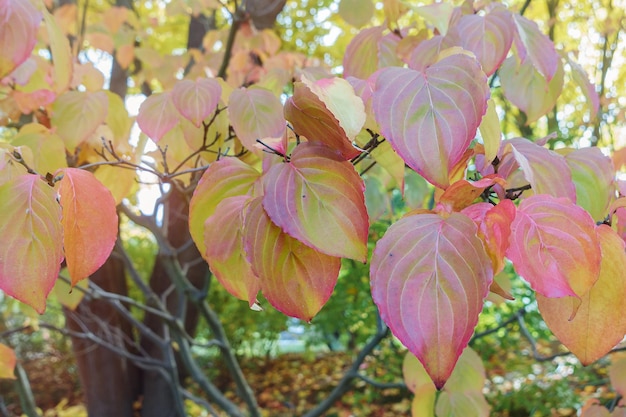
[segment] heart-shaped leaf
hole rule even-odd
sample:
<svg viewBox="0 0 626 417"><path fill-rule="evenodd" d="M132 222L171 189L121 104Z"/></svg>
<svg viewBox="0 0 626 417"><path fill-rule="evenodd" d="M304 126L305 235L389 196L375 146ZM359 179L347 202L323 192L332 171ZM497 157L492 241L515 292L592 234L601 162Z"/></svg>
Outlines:
<svg viewBox="0 0 626 417"><path fill-rule="evenodd" d="M483 16L476 14L463 15L449 31L449 34L459 40L458 45L474 53L481 64L484 72L488 76L492 75L497 69L506 57L511 47L515 31L512 15L505 7L494 7L490 12Z"/></svg>
<svg viewBox="0 0 626 417"><path fill-rule="evenodd" d="M381 240L377 243L371 263L371 274L372 296L379 308L383 319L390 327L393 333L421 362L438 389L442 388L453 369L458 358L470 339L493 277L490 261L476 232L476 225L465 214L451 213L447 219L435 214L417 214L406 217L391 226Z"/></svg>
<svg viewBox="0 0 626 417"><path fill-rule="evenodd" d="M280 101L271 91L259 88L248 89L235 89L231 94L229 100L228 114L232 125L238 138L247 149L251 151L257 149L258 145L256 140L269 137L274 138L282 137L286 126L286 122L283 113L283 107Z"/></svg>
<svg viewBox="0 0 626 417"><path fill-rule="evenodd" d="M273 222L282 228L286 233L313 248L331 256L350 258L364 262L367 257L367 240L369 224L364 198L364 184L352 165L332 150L324 145L306 142L299 145L293 152L289 163L282 163L272 166L264 176L264 190L263 205Z"/></svg>
<svg viewBox="0 0 626 417"><path fill-rule="evenodd" d="M256 297L261 287L259 278L254 274L245 254L242 234L243 230L243 211L246 204L251 198L250 196L236 196L223 199L217 206L214 213L206 221L204 227L204 236L207 249L205 254L211 270L221 284L229 293L242 300L248 301L251 306L256 302Z"/></svg>
<svg viewBox="0 0 626 417"><path fill-rule="evenodd" d="M626 332L626 319L623 313L626 309L626 255L624 242L609 226L601 225L597 230L602 252L602 258L598 280L588 292L582 296L582 302L575 317L571 320L572 302L572 297L550 298L537 294L538 307L547 325L562 343L578 357L583 365L588 365L602 357L623 339Z"/></svg>
<svg viewBox="0 0 626 417"><path fill-rule="evenodd" d="M0 289L7 294L32 307L41 314L44 312L48 295L52 289L57 278L63 258L63 231L61 225L61 208L56 201L54 189L34 175L27 174L8 180L0 186L0 239L3 243L0 247Z"/></svg>
<svg viewBox="0 0 626 417"><path fill-rule="evenodd" d="M601 251L594 221L586 211L565 198L557 198L543 194L532 196L522 201L518 208L516 216L511 226L510 246L505 254L513 263L517 272L528 282L535 291L547 297L562 297L567 296L580 297L587 293L598 279L600 268Z"/></svg>
<svg viewBox="0 0 626 417"><path fill-rule="evenodd" d="M476 131L487 108L487 101L490 95L486 77L477 60L463 53L455 53L444 58L421 71L404 68L384 68L378 75L373 100L374 113L384 135L407 164L434 185L445 189L449 184L449 172L462 158L464 153L475 136Z"/></svg>
<svg viewBox="0 0 626 417"><path fill-rule="evenodd" d="M68 91L56 99L52 107L53 112L51 120L56 129L56 133L62 138L68 151L73 153L78 146L86 140L106 120L108 105L108 97L103 91L95 92Z"/></svg>
<svg viewBox="0 0 626 417"><path fill-rule="evenodd" d="M207 219L215 213L216 208L221 201L228 197L247 194L252 191L255 181L260 177L260 173L250 166L235 158L224 158L212 164L205 172L198 184L190 201L189 218L189 227L192 238L202 255L205 256L207 249L204 236L204 226Z"/></svg>
<svg viewBox="0 0 626 417"><path fill-rule="evenodd" d="M526 124L532 123L550 111L554 106L558 97L560 96L563 86L564 73L562 64L558 60L557 65L557 70L549 82L541 73L539 73L529 60L519 61L517 57L511 56L504 61L499 70L499 75L505 97L526 114Z"/></svg>
<svg viewBox="0 0 626 417"><path fill-rule="evenodd" d="M162 137L176 126L179 121L180 116L174 104L170 93L156 93L147 98L141 105L137 117L137 122L141 130L151 139L157 143Z"/></svg>
<svg viewBox="0 0 626 417"><path fill-rule="evenodd" d="M244 245L247 257L255 274L259 277L263 294L274 307L288 316L299 318L308 322L316 315L329 298L335 286L341 265L340 258L325 255L282 232L280 228L273 223L263 208L260 196L250 202L244 214Z"/></svg>
<svg viewBox="0 0 626 417"><path fill-rule="evenodd" d="M81 169L68 168L63 170L63 178L60 182L59 192L62 211L63 239L66 259L69 274L73 285L86 278L102 266L110 254L117 238L118 224L115 201L110 191L96 179L92 173Z"/></svg>
<svg viewBox="0 0 626 417"><path fill-rule="evenodd" d="M37 40L37 30L42 19L42 15L31 2L22 0L0 0L0 22L2 22L2 29L0 32L0 50L3 52L0 55L0 80L9 74L22 63L27 60L33 50Z"/></svg>
<svg viewBox="0 0 626 417"><path fill-rule="evenodd" d="M178 81L174 86L171 95L172 101L174 105L183 116L199 128L204 120L216 111L221 95L222 88L220 84L216 79L200 78L195 81L189 80Z"/></svg>

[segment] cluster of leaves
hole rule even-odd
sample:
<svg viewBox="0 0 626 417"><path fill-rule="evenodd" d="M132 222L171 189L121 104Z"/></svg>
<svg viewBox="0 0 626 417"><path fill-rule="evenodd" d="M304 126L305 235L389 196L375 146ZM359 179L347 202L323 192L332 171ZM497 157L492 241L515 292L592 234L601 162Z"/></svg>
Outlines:
<svg viewBox="0 0 626 417"><path fill-rule="evenodd" d="M190 202L189 228L196 246L225 290L257 309L259 291L276 310L309 322L330 298L340 273L342 258L367 263L370 220L366 206L365 183L357 169L376 161L402 190L406 164L434 188L431 207L418 208L392 224L376 245L369 263L372 296L383 318L395 336L416 356L434 385L418 383L413 390L427 393L428 404L415 404L416 409L434 406L435 389L443 389L436 404L438 414L450 414L455 392L485 411L478 377L465 384L453 377L456 363L478 375L485 374L467 348L489 291L511 298L495 279L508 259L536 293L540 312L551 330L586 365L603 356L626 335L626 287L623 215L626 204L611 161L598 148L548 150L545 139L502 138L498 113L489 89L497 79L507 101L524 112L529 123L550 112L563 87L565 61L535 23L497 3L451 6L441 3L409 9L400 1L385 1L386 24L361 30L345 50L342 79L321 70L306 70L298 59L278 53L281 44L270 31L244 31L234 50L228 78L197 76L212 66L211 47L221 39L205 38L207 52L194 55L195 66L182 81L162 74L159 62L152 65L164 91L150 95L140 107L136 124L159 148L150 167L138 164L144 147L130 148L127 138L132 122L119 98L107 92L86 68L72 70L68 41L46 9L18 0L0 0L0 21L10 22L2 30L0 71L6 96L22 113L45 110L46 123L25 125L0 151L0 234L0 289L42 312L64 259L73 285L100 268L115 244L118 223L115 205L131 191L112 184L111 167L129 168L131 184L138 168L178 187L196 187ZM598 110L598 99L592 84L576 65L567 66L589 99L591 118ZM54 66L31 54L43 19ZM118 59L149 61L148 54L117 45ZM252 50L273 59L265 72L244 58ZM285 89L294 92L283 105L280 97ZM194 174L204 171L198 182Z"/></svg>

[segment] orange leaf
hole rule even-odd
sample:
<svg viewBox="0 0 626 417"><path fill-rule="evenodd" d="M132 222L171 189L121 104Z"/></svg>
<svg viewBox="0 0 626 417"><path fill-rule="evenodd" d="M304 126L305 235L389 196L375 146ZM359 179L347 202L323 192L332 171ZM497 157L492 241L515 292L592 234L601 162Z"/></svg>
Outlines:
<svg viewBox="0 0 626 417"><path fill-rule="evenodd" d="M360 131L365 122L366 116L363 102L355 93L353 88L347 81L337 78L320 80L312 82L303 77L303 82L295 82L294 87L294 94L285 105L285 118L291 122L295 132L306 137L310 141L322 142L328 146L339 151L345 159L351 159L361 152L352 146L352 142Z"/></svg>
<svg viewBox="0 0 626 417"><path fill-rule="evenodd" d="M15 353L12 349L5 345L0 343L0 379L16 379L14 372L15 367L17 363L17 359Z"/></svg>
<svg viewBox="0 0 626 417"><path fill-rule="evenodd" d="M100 268L109 256L117 239L118 221L114 200L111 192L98 181L93 174L87 171L75 168L68 168L63 171L63 178L60 182L59 192L63 215L62 220L66 261L73 286Z"/></svg>
<svg viewBox="0 0 626 417"><path fill-rule="evenodd" d="M31 306L41 314L44 312L48 295L52 289L57 278L63 258L63 233L61 225L61 209L55 199L55 190L35 175L26 174L9 180L0 185L0 239L0 289L9 295Z"/></svg>
<svg viewBox="0 0 626 417"><path fill-rule="evenodd" d="M626 257L624 241L609 227L605 225L600 225L597 230L602 252L602 259L599 278L590 291L581 297L582 302L574 318L569 320L572 310L572 297L556 298L547 298L537 293L537 300L540 311L549 327L562 343L572 351L584 365L588 365L603 356L617 344L621 341L626 333L626 318L623 313L626 309Z"/></svg>

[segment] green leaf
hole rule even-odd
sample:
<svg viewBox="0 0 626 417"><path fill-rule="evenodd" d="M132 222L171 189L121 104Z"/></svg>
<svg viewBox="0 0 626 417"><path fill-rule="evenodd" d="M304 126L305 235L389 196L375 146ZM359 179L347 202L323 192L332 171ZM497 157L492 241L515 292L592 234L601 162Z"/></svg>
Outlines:
<svg viewBox="0 0 626 417"><path fill-rule="evenodd" d="M212 164L205 172L198 184L190 201L189 218L189 227L192 238L203 257L207 249L204 237L204 225L206 220L213 215L219 203L226 198L239 195L245 195L252 192L255 181L260 177L260 173L250 166L235 158L224 158Z"/></svg>
<svg viewBox="0 0 626 417"><path fill-rule="evenodd" d="M108 98L105 92L89 92L69 91L58 97L52 106L52 124L57 128L56 132L63 140L67 149L70 153L74 153L75 149L85 141L106 120L108 105Z"/></svg>
<svg viewBox="0 0 626 417"><path fill-rule="evenodd" d="M63 257L63 233L61 225L61 208L56 201L54 189L34 175L27 174L9 180L0 186L0 239L3 243L0 247L0 289L9 295L31 306L41 314L45 309L47 297L53 287L58 275Z"/></svg>

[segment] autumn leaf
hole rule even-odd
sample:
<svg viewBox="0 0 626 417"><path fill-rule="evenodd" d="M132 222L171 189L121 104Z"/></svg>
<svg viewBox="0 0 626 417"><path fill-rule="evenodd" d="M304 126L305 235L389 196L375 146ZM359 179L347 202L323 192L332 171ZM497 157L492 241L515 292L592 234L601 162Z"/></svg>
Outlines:
<svg viewBox="0 0 626 417"><path fill-rule="evenodd" d="M156 93L147 98L140 106L137 118L137 123L142 131L156 143L167 133L175 127L179 120L180 116L173 102L171 93Z"/></svg>
<svg viewBox="0 0 626 417"><path fill-rule="evenodd" d="M373 98L373 107L375 115L384 135L407 164L434 185L445 189L449 184L449 174L452 169L462 158L474 136L487 107L487 101L490 94L484 73L475 59L463 53L457 53L448 56L422 70L406 68L388 68L381 70L376 79L376 87Z"/></svg>
<svg viewBox="0 0 626 417"><path fill-rule="evenodd" d="M10 73L16 68L29 58L37 40L37 30L42 19L42 15L31 2L22 0L0 0L0 22L2 22L2 29L0 32L0 49L2 53L0 56L0 80Z"/></svg>
<svg viewBox="0 0 626 417"><path fill-rule="evenodd" d="M576 202L576 189L572 180L571 170L563 156L542 146L523 138L513 138L503 142L504 149L510 149L513 157L521 169L525 178L530 184L535 194L547 194L557 197L567 197L571 202Z"/></svg>
<svg viewBox="0 0 626 417"><path fill-rule="evenodd" d="M286 233L313 248L328 255L355 259L364 262L367 257L367 240L369 224L364 198L364 184L352 165L332 150L324 145L311 143L301 143L293 152L289 163L282 163L272 166L263 178L264 190L263 205L273 222L282 228Z"/></svg>
<svg viewBox="0 0 626 417"><path fill-rule="evenodd" d="M581 297L588 292L597 280L600 270L601 252L594 221L586 211L564 198L555 198L549 195L543 194L529 197L519 204L515 219L511 225L510 245L505 255L513 262L517 272L540 294L546 297L562 297L566 296Z"/></svg>
<svg viewBox="0 0 626 417"><path fill-rule="evenodd" d="M17 359L14 350L3 344L0 342L0 379L16 379L14 372L15 367L17 363Z"/></svg>
<svg viewBox="0 0 626 417"><path fill-rule="evenodd" d="M40 315L44 312L48 295L52 289L57 278L63 258L63 233L61 225L61 209L56 201L54 189L34 175L26 174L7 181L0 186L0 222L0 239L3 243L0 247L0 289L9 295L33 307Z"/></svg>
<svg viewBox="0 0 626 417"><path fill-rule="evenodd" d="M602 258L598 280L587 293L582 296L582 302L574 318L571 318L572 308L572 297L554 298L548 298L537 293L537 301L539 309L548 326L561 342L577 356L583 365L588 365L602 357L623 339L626 332L626 319L623 312L626 308L626 277L623 273L626 269L626 255L624 241L609 227L604 224L596 228L602 251Z"/></svg>
<svg viewBox="0 0 626 417"><path fill-rule="evenodd" d="M110 191L99 182L92 173L81 169L73 168L63 169L63 178L60 182L59 192L62 211L63 239L67 266L73 285L86 278L100 268L109 256L117 239L118 221L114 199Z"/></svg>
<svg viewBox="0 0 626 417"><path fill-rule="evenodd" d="M204 242L207 248L205 255L211 270L217 279L228 292L239 299L248 301L251 307L256 301L257 294L261 288L261 282L252 270L251 266L246 257L243 239L243 211L246 204L252 197L244 195L224 198L217 206L213 215L207 218L204 227Z"/></svg>
<svg viewBox="0 0 626 417"><path fill-rule="evenodd" d="M68 91L57 98L52 107L53 112L51 120L56 127L56 132L63 140L67 149L70 153L74 153L75 149L88 139L105 120L107 115L108 101L107 95L103 91L93 92Z"/></svg>
<svg viewBox="0 0 626 417"><path fill-rule="evenodd" d="M250 166L235 158L224 158L210 165L202 176L196 188L190 201L189 218L189 227L192 238L202 255L205 256L207 249L205 242L204 225L207 219L214 214L219 203L226 198L238 195L246 195L252 191L255 181L260 177L260 173Z"/></svg>
<svg viewBox="0 0 626 417"><path fill-rule="evenodd" d="M260 196L250 202L244 213L244 245L247 258L255 274L259 277L263 294L274 307L285 314L308 322L316 315L331 295L336 283L341 265L341 259L321 253L286 234L273 223L263 208Z"/></svg>
<svg viewBox="0 0 626 417"><path fill-rule="evenodd" d="M502 6L494 6L486 15L473 14L463 15L449 31L447 35L455 40L455 44L473 52L480 63L486 75L490 76L495 72L506 57L512 45L515 29L512 13Z"/></svg>
<svg viewBox="0 0 626 417"><path fill-rule="evenodd" d="M253 150L257 149L257 139L261 140L268 137L273 138L277 138L282 136L286 127L286 123L283 113L283 107L279 99L268 90L258 88L252 89L236 89L231 93L229 101L228 114L232 125L235 132L242 143L248 150Z"/></svg>
<svg viewBox="0 0 626 417"><path fill-rule="evenodd" d="M394 334L421 362L438 389L442 388L453 369L458 358L470 339L493 277L490 261L476 232L476 226L466 215L452 212L446 219L434 214L417 214L408 216L393 224L376 246L372 260L370 273L373 299L378 306L382 317Z"/></svg>
<svg viewBox="0 0 626 417"><path fill-rule="evenodd" d="M337 78L319 80L314 82L303 77L303 81L294 83L294 94L287 102L284 109L285 117L292 125L295 132L306 137L310 141L322 142L331 148L340 152L346 160L350 159L358 155L360 151L351 145L365 123L366 117L363 101L356 95L352 86L345 80Z"/></svg>
<svg viewBox="0 0 626 417"><path fill-rule="evenodd" d="M189 80L183 80L176 83L171 93L171 98L174 105L183 116L190 121L197 127L200 127L203 121L209 116L214 113L218 105L221 95L222 87L216 79L200 78L195 81Z"/></svg>

